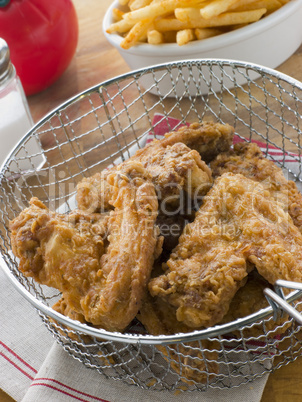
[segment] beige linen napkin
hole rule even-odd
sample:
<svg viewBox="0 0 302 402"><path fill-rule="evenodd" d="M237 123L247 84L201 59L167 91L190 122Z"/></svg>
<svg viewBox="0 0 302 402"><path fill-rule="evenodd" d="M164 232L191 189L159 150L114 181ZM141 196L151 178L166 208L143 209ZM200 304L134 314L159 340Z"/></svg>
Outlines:
<svg viewBox="0 0 302 402"><path fill-rule="evenodd" d="M96 371L85 367L82 363L69 356L60 345L55 343L48 354L47 357L21 402L51 401L62 402L76 401L95 402L99 401L104 402L139 402L143 401L158 402L182 402L213 401L218 402L222 401L227 402L259 402L261 398L268 376L266 375L252 383L237 388L221 390L209 390L206 392L200 392L196 391L188 393L184 392L177 394L173 392L144 390L139 387L125 384L121 381L116 381L107 379Z"/></svg>
<svg viewBox="0 0 302 402"><path fill-rule="evenodd" d="M1 321L0 330L0 387L13 398L17 401L21 400L29 387L41 366L54 342L51 335L40 318L37 312L18 292L3 272L2 267L0 267L0 317Z"/></svg>

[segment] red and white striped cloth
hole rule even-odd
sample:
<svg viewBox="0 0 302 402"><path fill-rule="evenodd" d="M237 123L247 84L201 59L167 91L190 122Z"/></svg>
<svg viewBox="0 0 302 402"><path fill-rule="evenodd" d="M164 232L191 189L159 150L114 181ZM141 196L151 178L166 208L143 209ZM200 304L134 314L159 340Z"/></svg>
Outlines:
<svg viewBox="0 0 302 402"><path fill-rule="evenodd" d="M107 380L97 372L87 368L78 361L69 356L53 339L35 310L15 289L0 268L0 310L1 314L0 337L0 365L1 369L0 382L0 387L17 401L28 402L43 402L50 401L62 402L77 401L94 402L161 401L170 402L194 401L256 402L260 401L268 376L264 375L251 384L243 385L237 388L221 390L209 390L205 393L195 392L189 394L183 393L178 394L165 392L146 391L134 386L129 386L120 381ZM173 118L165 119L160 115L155 115L154 123L161 121L147 137L146 142L151 141L155 137L159 138L177 125L179 121ZM275 156L284 157L273 147L268 151L273 152ZM296 156L287 156L288 162L296 161Z"/></svg>

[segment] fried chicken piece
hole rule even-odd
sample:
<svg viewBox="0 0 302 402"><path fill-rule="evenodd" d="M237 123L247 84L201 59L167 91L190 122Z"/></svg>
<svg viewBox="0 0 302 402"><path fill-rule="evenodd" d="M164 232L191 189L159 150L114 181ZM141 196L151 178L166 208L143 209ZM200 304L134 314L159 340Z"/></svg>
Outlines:
<svg viewBox="0 0 302 402"><path fill-rule="evenodd" d="M63 295L52 307L52 309L63 315L72 319L73 320L78 321L82 323L87 323L83 314L79 313L72 309L69 303L68 304L65 299Z"/></svg>
<svg viewBox="0 0 302 402"><path fill-rule="evenodd" d="M292 218L294 223L302 233L302 195L297 188L296 184L292 181L288 181L284 176L282 169L276 165L273 161L266 159L258 146L254 143L238 143L234 145L234 150L219 155L211 163L211 167L213 172L213 176L216 177L226 172L239 173L249 178L262 183L274 198L283 205L284 209L289 213Z"/></svg>
<svg viewBox="0 0 302 402"><path fill-rule="evenodd" d="M268 306L269 304L263 292L266 287L272 287L263 277L258 274L256 270L254 270L249 273L246 284L238 290L231 302L229 311L224 317L222 321L223 323L235 320L239 318L245 317L258 311Z"/></svg>
<svg viewBox="0 0 302 402"><path fill-rule="evenodd" d="M218 351L219 345L217 341L206 340L175 344L170 344L166 346L156 346L157 348L171 365L172 369L182 376L182 381L190 383L192 380L199 383L203 383L212 378L218 371ZM150 335L168 335L180 333L187 333L193 330L176 320L176 312L175 308L168 304L161 301L161 299L153 298L148 293L144 299L137 318L143 325Z"/></svg>
<svg viewBox="0 0 302 402"><path fill-rule="evenodd" d="M207 192L212 182L211 172L204 161L208 162L220 152L229 150L232 143L234 130L230 125L210 123L192 124L188 127L183 127L176 131L166 134L162 140L154 140L146 146L138 151L129 159L141 162L150 174L160 200L164 200L166 205L178 205L183 191L192 198L201 197ZM121 168L122 164L96 174L89 178L85 178L77 185L77 201L79 209L88 210L92 212L103 211L110 208L111 190L106 178L111 173Z"/></svg>
<svg viewBox="0 0 302 402"><path fill-rule="evenodd" d="M56 288L61 281L69 283L76 272L82 282L86 277L96 270L97 262L100 257L105 251L105 241L109 214L88 214L83 211L74 211L67 215L61 215L51 212L41 201L34 197L30 201L30 207L21 212L10 224L12 247L13 253L20 259L19 268L26 276L32 277L38 282Z"/></svg>
<svg viewBox="0 0 302 402"><path fill-rule="evenodd" d="M264 294L264 289L271 286L263 277L259 275L257 271L254 270L248 275L248 279L245 285L238 290L230 304L230 307L220 324L233 321L239 318L243 318L269 306L269 304ZM291 322L286 323L288 320L288 315L283 313L283 315L276 321L272 318L264 323L255 323L244 328L244 337L256 337L261 336L264 332L264 324L265 326L265 330L268 334L268 337L273 337L277 334L281 334L285 332L287 328L291 325Z"/></svg>
<svg viewBox="0 0 302 402"><path fill-rule="evenodd" d="M139 163L129 162L123 169L111 175L108 179L115 191L111 202L115 209L105 218L99 214L88 214L82 211L76 211L68 215L60 215L50 211L37 199L32 199L29 207L10 223L13 253L20 259L19 269L27 276L33 277L37 282L56 288L62 292L69 311L82 315L86 321L110 331L123 331L137 314L150 276L154 260L161 251L161 242L158 236L158 229L155 225L158 211L158 203L153 184L144 168Z"/></svg>
<svg viewBox="0 0 302 402"><path fill-rule="evenodd" d="M206 122L196 123L198 122L190 124L189 126L184 126L175 131L165 134L164 138L161 141L164 147L174 144L178 142L182 142L190 148L197 151L204 162L208 163L216 157L219 153L228 151L233 141L234 129L231 125L211 122Z"/></svg>
<svg viewBox="0 0 302 402"><path fill-rule="evenodd" d="M231 301L239 288L245 284L249 268L253 263L261 275L273 285L277 279L283 279L302 282L302 235L293 223L290 217L263 186L262 184L238 174L226 173L215 180L214 185L205 198L204 203L196 215L194 222L186 226L177 246L167 262L166 273L149 281L149 291L153 297L159 297L176 308L177 319L190 327L197 328L203 326L208 327L220 322L227 312Z"/></svg>
<svg viewBox="0 0 302 402"><path fill-rule="evenodd" d="M69 303L65 299L63 295L52 307L52 309L65 316L73 320L78 321L83 324L87 324L87 323L83 314L79 313L72 309ZM85 341L85 344L91 344L92 338L88 335L78 334L67 326L60 324L64 329L60 328L58 329L60 333L64 336L68 333L68 337L75 341L80 343ZM50 322L57 322L51 318L50 318Z"/></svg>
<svg viewBox="0 0 302 402"><path fill-rule="evenodd" d="M112 189L107 179L109 175L116 171L123 169L123 165L129 161L140 161L149 172L155 187L158 199L162 202L162 208L173 205L177 207L186 193L191 197L202 197L209 189L212 183L211 171L201 158L197 151L190 150L185 144L179 143L163 148L159 142L157 147L147 147L140 150L131 158L125 162L115 167L103 171L89 178L84 179L77 185L77 202L80 209L92 211L103 211L109 209Z"/></svg>

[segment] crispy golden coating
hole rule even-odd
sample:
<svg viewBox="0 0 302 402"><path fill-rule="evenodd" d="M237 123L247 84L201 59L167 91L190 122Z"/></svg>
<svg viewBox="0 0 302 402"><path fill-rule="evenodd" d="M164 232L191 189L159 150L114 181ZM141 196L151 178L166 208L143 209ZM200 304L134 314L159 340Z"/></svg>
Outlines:
<svg viewBox="0 0 302 402"><path fill-rule="evenodd" d="M269 304L263 292L266 287L272 287L263 277L258 274L256 270L249 273L247 281L245 285L239 289L234 297L231 302L229 310L221 322L227 322L235 320L238 318L242 318L258 311L268 306Z"/></svg>
<svg viewBox="0 0 302 402"><path fill-rule="evenodd" d="M264 289L271 286L263 277L259 275L257 271L253 270L248 276L248 279L245 285L239 289L230 303L230 307L227 313L224 317L221 323L225 323L233 321L239 318L243 318L259 311L260 310L269 306L269 304L264 294ZM283 314L277 321L273 320L273 317L265 323L266 333L271 333L267 335L273 337L277 334L281 334L285 332L287 328L291 325L291 322L286 323L288 320L288 314ZM264 331L263 322L251 325L250 325L244 329L244 336L249 337L257 337L262 335Z"/></svg>
<svg viewBox="0 0 302 402"><path fill-rule="evenodd" d="M69 283L71 274L76 270L80 282L97 270L97 262L105 250L106 228L109 215L97 214L88 214L82 211L74 211L68 215L59 215L49 211L45 205L36 198L31 198L30 207L21 212L10 224L12 247L13 252L20 260L19 269L27 276L33 277L36 281L55 288L60 283Z"/></svg>
<svg viewBox="0 0 302 402"><path fill-rule="evenodd" d="M158 350L165 356L170 363L172 368L182 376L183 381L187 382L194 381L202 383L206 381L219 371L217 362L219 346L217 342L208 340L201 341L195 341L184 344L172 344L167 347L163 346L157 346ZM137 317L144 326L148 333L154 335L167 335L190 332L193 330L176 319L176 311L174 307L166 303L163 303L160 299L152 298L148 293L144 299L139 313Z"/></svg>
<svg viewBox="0 0 302 402"><path fill-rule="evenodd" d="M137 152L130 160L133 161L140 161L149 172L155 187L158 199L163 202L162 207L164 209L172 205L178 205L185 194L193 198L194 196L201 197L207 192L212 183L211 171L206 164L202 161L200 156L196 151L189 149L186 145L179 143L163 148L159 141L157 146L148 146ZM129 163L127 161L115 167L111 168L81 181L77 187L77 201L80 209L93 211L103 211L110 208L110 202L112 189L107 179L110 174L123 168L124 163Z"/></svg>
<svg viewBox="0 0 302 402"><path fill-rule="evenodd" d="M276 165L273 161L266 159L257 145L253 143L239 143L234 145L234 150L219 155L211 163L211 167L213 172L213 176L216 177L226 172L239 173L251 179L261 182L274 198L283 205L284 209L289 213L292 218L294 223L302 233L302 195L293 181L289 181L285 178L281 168Z"/></svg>
<svg viewBox="0 0 302 402"><path fill-rule="evenodd" d="M284 279L302 282L302 265L300 256L302 252L302 235L293 223L290 217L262 185L239 174L225 173L215 181L214 185L205 198L204 203L196 215L194 222L186 226L177 246L173 251L167 263L167 269L164 274L151 280L149 284L150 293L175 307L177 319L190 327L197 328L203 326L207 327L220 322L227 312L231 301L239 288L245 284L249 268L254 263L259 273L269 282L274 284L277 279Z"/></svg>
<svg viewBox="0 0 302 402"><path fill-rule="evenodd" d="M61 314L71 319L79 322L85 324L89 324L85 319L84 315L73 310L69 303L65 299L63 295L52 307L52 309ZM86 345L90 344L94 344L94 340L91 336L82 334L78 334L74 329L73 331L70 327L61 324L61 328L58 329L60 333L64 336L68 335L72 339L77 342L80 343L84 342ZM54 319L50 319L51 322L56 322ZM101 328L103 327L97 326L93 326L97 328ZM102 358L101 353L99 358Z"/></svg>
<svg viewBox="0 0 302 402"><path fill-rule="evenodd" d="M82 323L86 323L85 319L83 315L83 314L77 312L71 308L70 304L66 301L64 297L62 296L52 307L52 309L56 311L65 316Z"/></svg>
<svg viewBox="0 0 302 402"><path fill-rule="evenodd" d="M171 132L166 134L162 140L162 146L172 145L178 142L182 142L190 148L197 151L204 162L208 163L216 157L219 153L228 151L233 141L234 129L231 125L211 122L206 122L198 123L196 122L187 127L187 126L182 127L176 131Z"/></svg>
<svg viewBox="0 0 302 402"><path fill-rule="evenodd" d="M38 199L32 199L30 206L11 222L11 234L13 252L20 260L19 268L25 275L30 276L40 283L59 289L62 293L69 310L84 316L85 321L112 331L123 331L138 312L150 275L154 260L161 251L161 243L158 238L158 230L155 225L158 209L158 204L154 188L144 168L139 164L130 162L123 170L113 174L108 179L115 191L111 201L114 208L106 218L99 214L90 214L80 211L73 212L69 215L59 215L49 211Z"/></svg>
<svg viewBox="0 0 302 402"><path fill-rule="evenodd" d="M210 122L212 123L194 123L187 127L183 127L176 131L166 134L162 140L154 140L146 146L135 153L129 160L141 162L151 175L159 200L164 201L165 205L178 205L185 192L190 198L202 197L208 190L212 182L211 172L204 161L211 161L219 152L228 151L232 143L234 130L231 126ZM96 174L92 177L83 179L77 186L77 201L79 209L88 210L92 212L103 211L110 208L111 189L106 176L121 168L122 164Z"/></svg>

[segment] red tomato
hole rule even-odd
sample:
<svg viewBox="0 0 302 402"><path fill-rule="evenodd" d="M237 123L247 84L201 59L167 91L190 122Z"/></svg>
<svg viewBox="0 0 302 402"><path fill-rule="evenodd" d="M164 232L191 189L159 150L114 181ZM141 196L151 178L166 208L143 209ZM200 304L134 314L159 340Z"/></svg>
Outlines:
<svg viewBox="0 0 302 402"><path fill-rule="evenodd" d="M0 36L7 42L10 49L12 63L13 63L19 76L26 94L29 95L39 92L48 87L61 75L68 66L73 56L76 49L78 38L78 22L75 9L71 0L10 0L6 6L2 7L0 1Z"/></svg>

